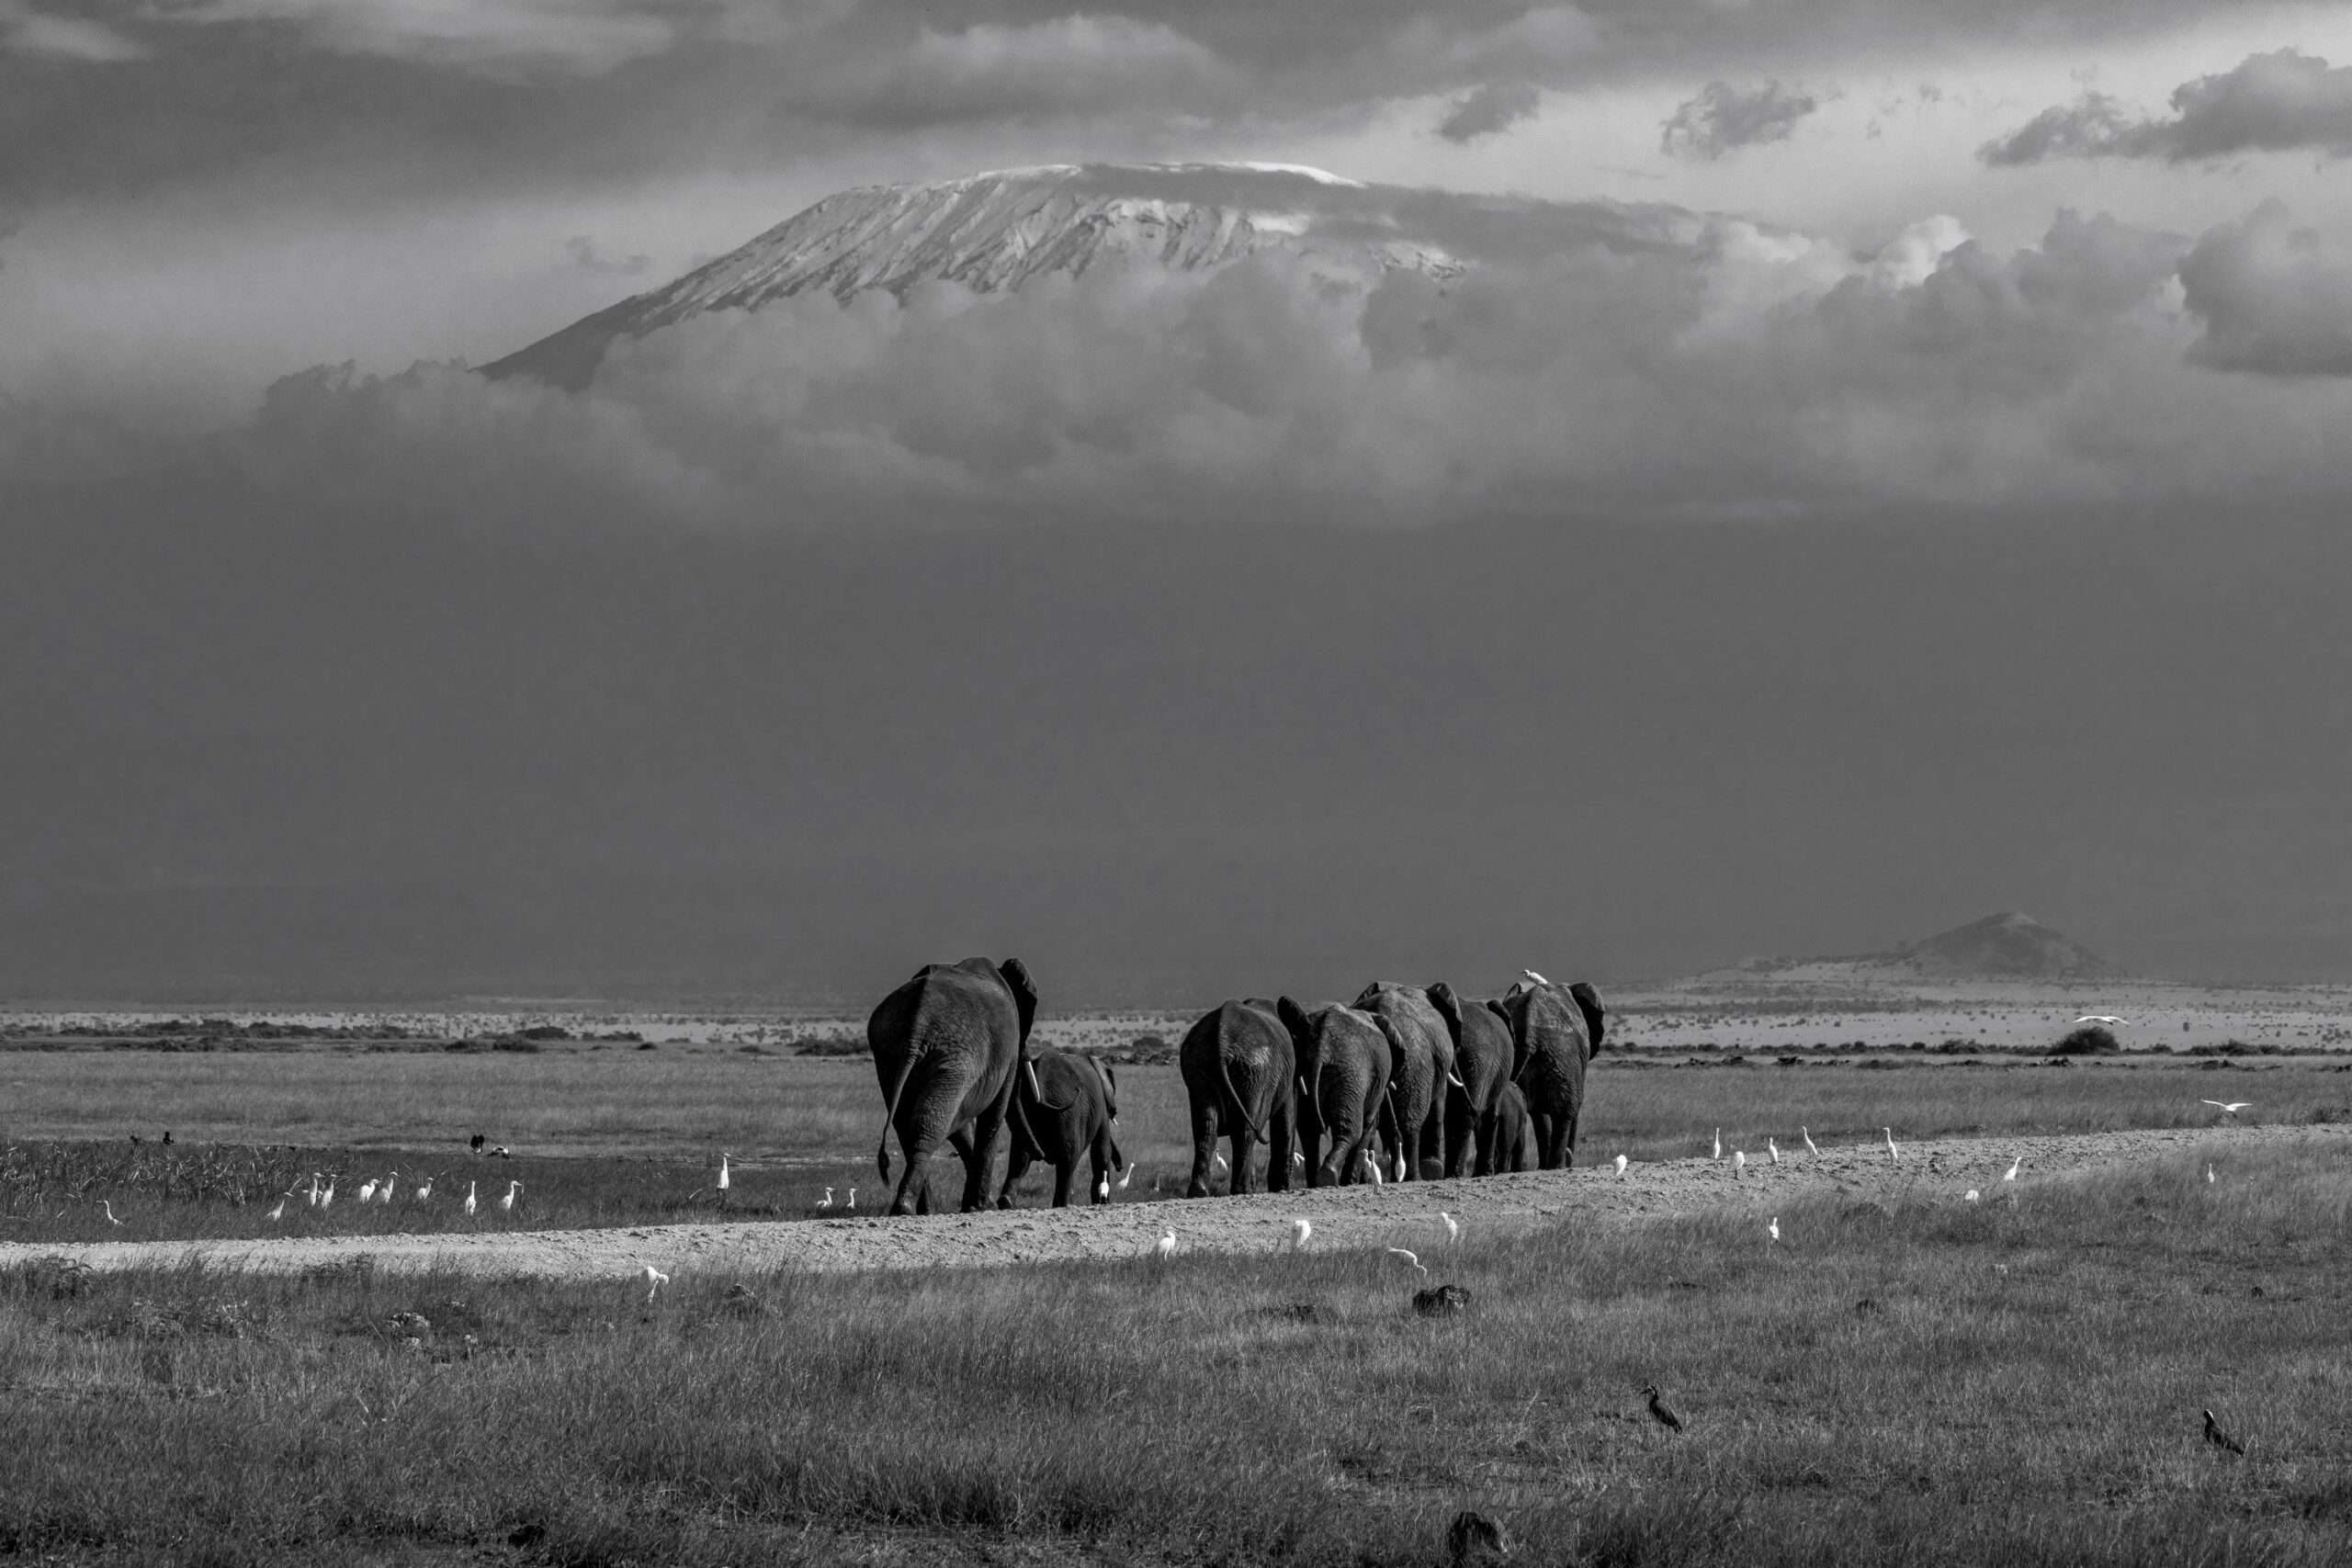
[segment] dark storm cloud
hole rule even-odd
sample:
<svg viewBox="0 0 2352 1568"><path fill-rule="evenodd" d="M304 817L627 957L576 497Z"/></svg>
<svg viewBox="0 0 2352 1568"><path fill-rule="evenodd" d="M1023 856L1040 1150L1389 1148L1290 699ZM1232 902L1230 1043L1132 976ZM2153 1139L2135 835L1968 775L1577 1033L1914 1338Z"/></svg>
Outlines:
<svg viewBox="0 0 2352 1568"><path fill-rule="evenodd" d="M2218 227L2202 237L2179 268L2186 306L2205 324L2205 333L2189 352L2196 362L2211 367L2280 376L2352 377L2352 252L2308 229L2296 227L2282 205L2268 202L2241 223Z"/></svg>
<svg viewBox="0 0 2352 1568"><path fill-rule="evenodd" d="M1681 103L1661 128L1661 148L1668 153L1713 160L1742 147L1788 140L1799 121L1817 109L1819 101L1813 96L1770 81L1743 90L1720 81L1709 83L1693 97Z"/></svg>
<svg viewBox="0 0 2352 1568"><path fill-rule="evenodd" d="M2251 56L2229 72L2199 77L2175 89L2170 97L2174 116L2164 120L2132 116L2112 96L2087 92L2074 105L2050 107L2013 133L1985 144L1979 156L1995 167L2030 164L2061 157L2160 159L2177 164L2221 158L2252 152L2313 151L2338 157L2352 153L2352 67L2331 67L2325 60L2288 49Z"/></svg>
<svg viewBox="0 0 2352 1568"><path fill-rule="evenodd" d="M1531 83L1484 85L1453 103L1435 129L1440 137L1460 144L1499 132L1534 115L1541 104L1541 91Z"/></svg>

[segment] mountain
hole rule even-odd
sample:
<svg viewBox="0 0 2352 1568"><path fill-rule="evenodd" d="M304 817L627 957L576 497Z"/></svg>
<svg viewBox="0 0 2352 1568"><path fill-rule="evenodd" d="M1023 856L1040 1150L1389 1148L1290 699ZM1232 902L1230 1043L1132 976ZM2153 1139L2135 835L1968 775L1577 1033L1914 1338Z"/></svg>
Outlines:
<svg viewBox="0 0 2352 1568"><path fill-rule="evenodd" d="M857 187L827 197L734 250L656 289L623 300L481 368L490 377L526 376L577 390L590 382L609 344L713 310L751 309L816 288L842 298L876 288L899 296L923 281L950 281L979 292L1008 290L1046 274L1079 274L1105 264L1148 263L1188 272L1214 268L1269 248L1298 254L1336 281L1363 287L1398 268L1447 282L1483 261L1553 256L1581 246L1690 254L1708 221L1681 209L1603 202L1559 203L1368 185L1304 166L1269 164L1187 164L1162 165L1053 165L991 172L938 183Z"/></svg>
<svg viewBox="0 0 2352 1568"><path fill-rule="evenodd" d="M1875 967L1901 970L1925 977L2060 980L2107 978L2121 974L2118 968L2075 941L2022 913L2012 911L1988 916L1864 962Z"/></svg>

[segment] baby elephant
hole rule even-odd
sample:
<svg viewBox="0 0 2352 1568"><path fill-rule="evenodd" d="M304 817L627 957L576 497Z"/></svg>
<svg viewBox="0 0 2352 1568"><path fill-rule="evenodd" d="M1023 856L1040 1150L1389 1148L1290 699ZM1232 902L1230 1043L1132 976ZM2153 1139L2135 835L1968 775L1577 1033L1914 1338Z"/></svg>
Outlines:
<svg viewBox="0 0 2352 1568"><path fill-rule="evenodd" d="M1532 1127L1525 1099L1515 1082L1503 1084L1496 1101L1494 1125L1494 1150L1491 1173L1519 1172L1530 1168L1532 1147Z"/></svg>
<svg viewBox="0 0 2352 1568"><path fill-rule="evenodd" d="M1093 1056L1044 1048L1033 1053L1017 1078L1010 1113L1011 1153L998 1207L1012 1208L1011 1190L1035 1161L1052 1165L1056 1173L1053 1206L1065 1207L1070 1202L1072 1179L1082 1158L1091 1159L1091 1201L1105 1202L1106 1172L1125 1168L1114 1139L1116 1082L1111 1070Z"/></svg>

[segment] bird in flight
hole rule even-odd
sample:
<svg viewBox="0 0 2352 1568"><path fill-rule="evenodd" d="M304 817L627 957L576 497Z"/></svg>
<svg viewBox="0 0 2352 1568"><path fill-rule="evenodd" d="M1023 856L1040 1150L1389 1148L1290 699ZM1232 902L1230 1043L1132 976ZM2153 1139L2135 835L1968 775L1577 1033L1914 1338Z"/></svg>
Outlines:
<svg viewBox="0 0 2352 1568"><path fill-rule="evenodd" d="M2112 1026L2125 1024L2128 1021L2114 1015L2089 1014L2077 1017L2074 1021L2078 1024L2095 1023Z"/></svg>
<svg viewBox="0 0 2352 1568"><path fill-rule="evenodd" d="M1810 1154L1817 1156L1820 1152L1815 1143L1811 1138L1808 1130L1801 1126L1801 1135Z"/></svg>
<svg viewBox="0 0 2352 1568"><path fill-rule="evenodd" d="M1659 1424L1677 1433L1684 1429L1684 1422L1664 1401L1655 1384L1645 1384L1640 1392L1645 1396L1649 1413Z"/></svg>
<svg viewBox="0 0 2352 1568"><path fill-rule="evenodd" d="M2238 1112L2250 1107L2253 1102L2248 1101L2224 1102L2203 1099L2200 1102L2216 1108L2225 1115L2234 1115Z"/></svg>
<svg viewBox="0 0 2352 1568"><path fill-rule="evenodd" d="M1155 1245L1154 1249L1156 1256L1159 1260L1164 1261L1170 1258L1176 1247L1176 1234L1170 1225L1164 1229Z"/></svg>
<svg viewBox="0 0 2352 1568"><path fill-rule="evenodd" d="M1422 1265L1414 1252L1402 1247L1389 1247L1385 1250L1390 1254L1399 1257L1425 1276L1428 1272L1427 1269Z"/></svg>
<svg viewBox="0 0 2352 1568"><path fill-rule="evenodd" d="M2213 1414L2209 1408L2203 1411L2204 1439L2210 1444L2232 1453L2242 1455L2245 1452L2243 1443L2230 1435L2219 1426Z"/></svg>

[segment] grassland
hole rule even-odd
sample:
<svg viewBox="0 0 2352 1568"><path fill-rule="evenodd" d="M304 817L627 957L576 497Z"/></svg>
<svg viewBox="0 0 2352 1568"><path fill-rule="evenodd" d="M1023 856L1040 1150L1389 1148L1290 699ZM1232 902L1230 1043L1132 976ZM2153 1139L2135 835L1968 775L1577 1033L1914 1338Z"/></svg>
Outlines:
<svg viewBox="0 0 2352 1568"><path fill-rule="evenodd" d="M1378 1251L894 1276L695 1277L647 1304L641 1284L509 1284L343 1270L306 1279L175 1271L94 1275L38 1264L0 1277L0 1552L54 1562L713 1563L764 1561L1431 1563L1456 1509L1483 1511L1524 1543L1517 1560L1607 1564L2321 1564L2342 1562L2352 1533L2352 1441L2342 1328L2351 1303L2352 1162L2335 1142L2222 1157L2219 1182L2202 1180L2203 1156L2033 1189L2019 1208L1803 1203L1784 1212L1777 1247L1743 1216L1466 1240L1426 1261L1471 1296L1464 1314L1424 1319L1408 1300L1420 1277ZM1655 1380L1690 1424L1679 1437L1650 1423L1635 1390ZM2198 1412L2210 1405L2248 1450L2241 1459L2202 1442Z"/></svg>
<svg viewBox="0 0 2352 1568"><path fill-rule="evenodd" d="M870 1210L880 1100L865 1060L745 1054L737 1046L640 1050L578 1044L528 1055L349 1048L167 1053L141 1050L7 1051L0 1063L0 1240L64 1242L638 1224L721 1213L712 1181L721 1149L737 1161L723 1211L741 1218L809 1219L828 1186L842 1204L854 1185ZM1652 1160L1698 1153L1720 1126L1727 1145L1762 1156L1768 1134L1791 1148L1803 1126L1825 1145L1876 1138L1883 1125L1910 1138L2200 1126L2215 1117L2201 1100L2253 1100L2252 1117L2272 1123L2352 1121L2352 1071L2323 1057L2143 1057L2047 1065L2041 1058L1957 1058L1903 1051L1858 1056L1802 1054L1793 1064L1647 1053L1602 1055L1593 1072L1582 1143L1589 1155ZM1121 1202L1181 1193L1191 1159L1185 1092L1172 1066L1121 1068L1120 1144L1139 1169ZM341 1172L335 1205L322 1214L299 1199L271 1222L276 1197L316 1171ZM357 1205L361 1182L401 1171L392 1205ZM512 1160L474 1158L466 1141L477 1130L516 1151ZM1050 1187L1039 1170L1016 1193L1021 1202L1043 1203ZM469 1218L458 1209L469 1180L478 1182L481 1206ZM493 1207L513 1179L525 1184L512 1214ZM412 1198L422 1174L438 1177L430 1203Z"/></svg>

